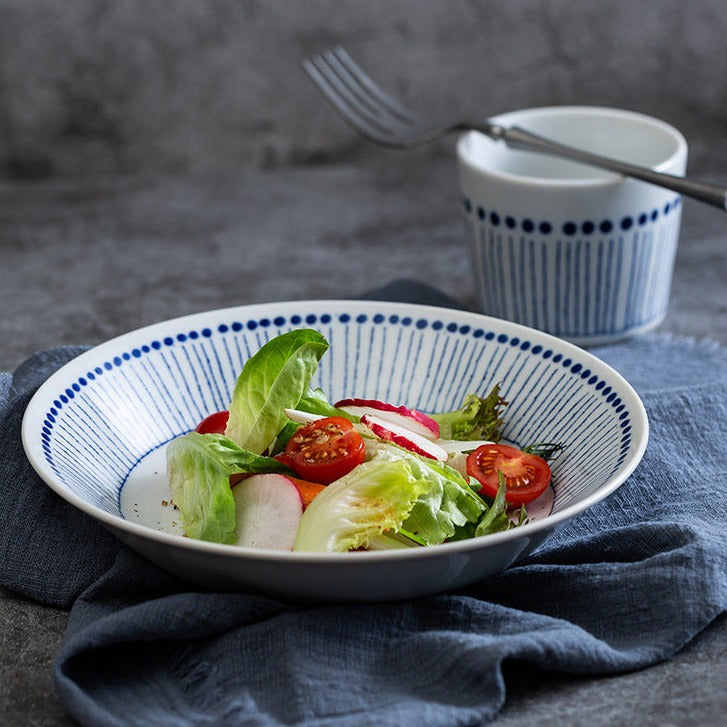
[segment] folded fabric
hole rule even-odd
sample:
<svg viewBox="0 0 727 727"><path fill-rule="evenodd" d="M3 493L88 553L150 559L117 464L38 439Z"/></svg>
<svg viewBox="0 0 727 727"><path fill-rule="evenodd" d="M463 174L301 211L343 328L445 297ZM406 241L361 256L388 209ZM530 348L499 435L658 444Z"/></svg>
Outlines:
<svg viewBox="0 0 727 727"><path fill-rule="evenodd" d="M35 474L22 449L20 430L25 407L37 388L51 373L85 349L78 347L60 347L36 354L20 366L13 375L0 374L0 534L0 585L25 595L45 604L68 608L84 589L107 571L120 547L120 543L97 523L56 496Z"/></svg>
<svg viewBox="0 0 727 727"><path fill-rule="evenodd" d="M61 700L80 723L98 725L244 725L478 724L492 719L505 701L504 660L575 674L609 674L639 668L670 657L727 608L727 487L723 451L727 425L727 352L719 346L653 335L593 351L623 374L639 391L649 414L651 433L646 455L634 474L616 493L557 530L537 551L511 569L459 591L398 603L363 605L303 605L258 595L211 593L166 573L126 548L92 521L58 499L32 472L20 446L19 427L25 405L39 383L81 349L56 349L31 358L13 376L0 375L0 505L6 515L0 525L0 584L52 605L72 606L67 637L55 664L55 683ZM409 301L456 305L436 290L405 281ZM366 297L393 298L385 288Z"/></svg>

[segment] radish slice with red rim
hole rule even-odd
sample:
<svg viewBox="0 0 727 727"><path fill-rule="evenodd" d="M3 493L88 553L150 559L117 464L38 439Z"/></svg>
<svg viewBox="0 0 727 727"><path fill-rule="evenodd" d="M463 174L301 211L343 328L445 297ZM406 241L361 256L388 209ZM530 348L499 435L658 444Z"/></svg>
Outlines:
<svg viewBox="0 0 727 727"><path fill-rule="evenodd" d="M402 406L390 404L379 400L358 398L349 398L341 400L335 404L335 407L343 410L350 414L360 417L367 416L374 416L398 426L403 427L423 437L430 439L437 439L441 433L438 423L429 416L417 410Z"/></svg>
<svg viewBox="0 0 727 727"><path fill-rule="evenodd" d="M433 441L411 430L373 415L365 414L361 417L361 423L379 438L389 441L417 454L440 461L445 461L449 458L447 452Z"/></svg>
<svg viewBox="0 0 727 727"><path fill-rule="evenodd" d="M488 440L459 440L439 439L436 443L450 455L460 453L473 451L482 445L493 444L493 442Z"/></svg>
<svg viewBox="0 0 727 727"><path fill-rule="evenodd" d="M323 415L315 414L295 409L286 408L284 411L287 417L293 422L301 424L307 424L317 420L325 418Z"/></svg>

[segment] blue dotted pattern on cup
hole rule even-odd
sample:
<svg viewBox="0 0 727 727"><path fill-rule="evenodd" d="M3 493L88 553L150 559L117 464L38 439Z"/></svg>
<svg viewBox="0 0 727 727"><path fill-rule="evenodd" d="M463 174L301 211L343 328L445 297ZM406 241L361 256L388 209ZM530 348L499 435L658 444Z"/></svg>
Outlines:
<svg viewBox="0 0 727 727"><path fill-rule="evenodd" d="M682 205L678 196L659 207L613 219L571 219L567 220L520 218L475 203L466 197L463 201L474 258L478 293L483 312L547 331L555 335L587 342L588 338L614 337L654 325L664 317L667 308Z"/></svg>
<svg viewBox="0 0 727 727"><path fill-rule="evenodd" d="M582 236L590 236L598 233L605 234L623 232L658 222L662 218L674 213L681 207L681 196L667 202L662 208L652 208L633 215L626 215L616 220L607 218L601 219L568 220L561 222L544 219L533 219L529 217L518 218L495 210L487 210L483 205L476 205L468 198L463 198L463 206L466 214L475 214L480 223L488 222L493 228L502 227L511 231L519 230L526 233L538 232L544 235L559 234L565 237Z"/></svg>
<svg viewBox="0 0 727 727"><path fill-rule="evenodd" d="M595 489L624 463L632 446L632 417L615 381L607 374L596 374L577 354L567 355L527 337L514 336L500 330L475 327L442 317L425 317L380 313L310 311L307 315L297 314L223 322L211 327L178 331L101 360L58 393L47 411L40 434L44 456L51 469L76 495L109 512L120 516L120 491L129 473L145 455L191 428L207 414L228 406L237 374L246 360L267 340L291 328L313 326L327 336L333 349L343 347L343 358L325 355L314 382L335 398L350 395L374 397L432 412L456 408L469 392L487 393L494 383L502 382L502 394L508 401L504 438L522 445L538 441L565 442L568 454L554 465L554 481L571 479L574 483L561 493L556 484L556 509L566 507Z"/></svg>

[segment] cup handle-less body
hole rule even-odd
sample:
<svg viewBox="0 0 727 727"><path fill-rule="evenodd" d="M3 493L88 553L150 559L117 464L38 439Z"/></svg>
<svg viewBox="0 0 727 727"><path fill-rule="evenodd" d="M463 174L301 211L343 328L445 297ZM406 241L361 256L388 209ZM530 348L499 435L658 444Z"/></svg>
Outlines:
<svg viewBox="0 0 727 727"><path fill-rule="evenodd" d="M479 309L493 317L516 321L583 346L602 345L643 333L658 326L667 313L670 287L679 234L683 194L621 173L619 161L605 170L550 150L575 147L591 158L631 159L638 170L655 170L671 181L683 182L688 153L687 143L679 131L659 120L632 112L594 107L547 107L510 112L491 119L492 124L512 131L512 146L530 144L527 151L510 148L503 138L475 131L461 136L456 148L466 236L472 251Z"/></svg>

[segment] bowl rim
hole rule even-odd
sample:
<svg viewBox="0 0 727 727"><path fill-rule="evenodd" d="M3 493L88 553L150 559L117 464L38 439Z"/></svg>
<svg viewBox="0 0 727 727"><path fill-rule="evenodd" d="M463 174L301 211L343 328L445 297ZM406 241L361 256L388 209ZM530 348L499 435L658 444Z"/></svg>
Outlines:
<svg viewBox="0 0 727 727"><path fill-rule="evenodd" d="M525 187L534 187L558 190L567 189L608 189L615 188L622 184L635 182L615 173L600 171L598 176L571 178L553 178L534 175L517 174L487 167L478 161L472 147L475 139L494 145L500 143L475 130L470 130L459 136L455 145L457 161L465 168L475 175ZM507 125L514 119L523 114L533 113L542 116L556 116L560 114L578 113L591 116L612 117L640 122L651 126L671 137L675 145L673 152L659 163L649 166L655 171L667 171L670 165L682 157L686 160L688 152L688 144L682 132L668 122L653 116L632 110L601 106L577 105L553 105L518 109L496 115L488 120L493 123Z"/></svg>
<svg viewBox="0 0 727 727"><path fill-rule="evenodd" d="M424 559L444 553L462 554L547 531L583 512L610 495L628 479L640 462L646 450L649 434L648 416L639 395L627 380L612 367L588 351L555 336L521 324L471 311L430 305L380 300L335 298L268 302L218 308L184 315L149 324L113 337L83 352L62 366L45 380L31 397L22 418L21 437L26 456L37 474L59 497L112 530L159 544L206 554L276 563L341 564L357 562ZM88 361L97 362L98 355L117 350L120 345L145 334L151 339L156 331L183 324L190 324L211 316L226 316L243 311L250 314L261 311L321 308L338 308L342 306L388 312L405 312L411 316L436 313L439 318L453 315L471 323L502 327L558 346L561 352L578 356L580 360L605 372L621 387L620 396L630 399L635 444L633 452L620 466L617 475L594 493L556 513L507 531L428 547L340 553L284 551L228 545L193 539L155 529L108 512L88 502L55 479L42 459L38 423L48 409L49 393L56 394L61 382L78 379L72 372L88 370ZM169 443L163 442L146 452L141 459Z"/></svg>

